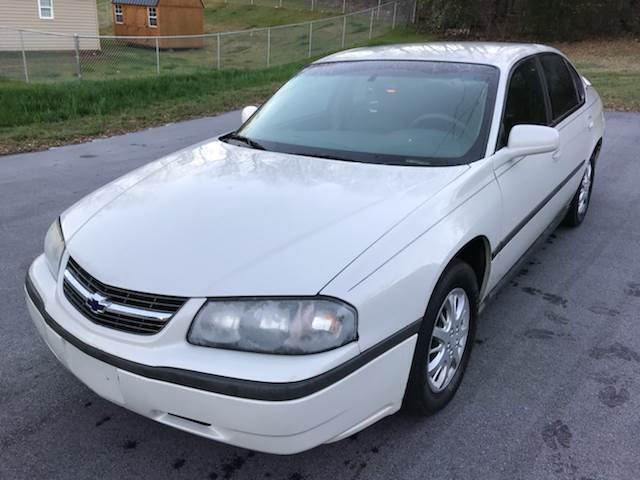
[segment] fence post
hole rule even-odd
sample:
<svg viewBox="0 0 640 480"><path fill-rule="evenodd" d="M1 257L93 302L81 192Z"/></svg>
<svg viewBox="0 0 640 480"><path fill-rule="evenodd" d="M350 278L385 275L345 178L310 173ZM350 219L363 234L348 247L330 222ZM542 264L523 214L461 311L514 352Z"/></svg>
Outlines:
<svg viewBox="0 0 640 480"><path fill-rule="evenodd" d="M393 14L392 23L392 29L395 29L396 23L397 6L397 2L394 2Z"/></svg>
<svg viewBox="0 0 640 480"><path fill-rule="evenodd" d="M160 75L160 61L159 44L159 40L157 36L155 38L155 42L156 62L156 71L157 75Z"/></svg>
<svg viewBox="0 0 640 480"><path fill-rule="evenodd" d="M343 25L342 34L341 47L343 48L345 47L346 31L346 27L347 17L345 14L343 17Z"/></svg>
<svg viewBox="0 0 640 480"><path fill-rule="evenodd" d="M20 41L21 47L24 72L26 84L30 82L29 77L28 68L25 49L24 43L23 32L22 30L19 30Z"/></svg>
<svg viewBox="0 0 640 480"><path fill-rule="evenodd" d="M221 36L219 32L217 35L217 60L216 62L217 66L217 70L221 70Z"/></svg>
<svg viewBox="0 0 640 480"><path fill-rule="evenodd" d="M374 18L375 8L372 8L371 11L370 21L369 36L369 40L373 39L372 38L373 30L373 24Z"/></svg>
<svg viewBox="0 0 640 480"><path fill-rule="evenodd" d="M417 0L414 0L414 7L413 9L411 23L415 23L416 22L417 4Z"/></svg>
<svg viewBox="0 0 640 480"><path fill-rule="evenodd" d="M267 49L266 64L268 68L270 66L270 62L271 42L271 30L270 26L267 30Z"/></svg>
<svg viewBox="0 0 640 480"><path fill-rule="evenodd" d="M78 79L82 79L82 74L80 58L80 54L79 37L77 33L74 33L74 46L75 50L76 66L76 72Z"/></svg>
<svg viewBox="0 0 640 480"><path fill-rule="evenodd" d="M346 13L346 0L343 0L342 5L342 13Z"/></svg>
<svg viewBox="0 0 640 480"><path fill-rule="evenodd" d="M378 4L377 9L376 18L379 18L381 6L382 0L378 0Z"/></svg>
<svg viewBox="0 0 640 480"><path fill-rule="evenodd" d="M312 47L313 27L313 22L309 22L309 41L308 56L310 59L312 52Z"/></svg>

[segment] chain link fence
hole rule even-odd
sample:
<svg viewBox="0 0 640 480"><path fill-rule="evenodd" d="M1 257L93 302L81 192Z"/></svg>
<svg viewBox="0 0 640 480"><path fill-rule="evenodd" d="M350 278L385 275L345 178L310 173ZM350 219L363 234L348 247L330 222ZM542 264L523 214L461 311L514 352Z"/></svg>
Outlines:
<svg viewBox="0 0 640 480"><path fill-rule="evenodd" d="M221 3L240 5L251 5L300 10L314 11L332 13L350 13L357 12L374 7L378 7L385 3L384 0L205 0L205 5L213 5Z"/></svg>
<svg viewBox="0 0 640 480"><path fill-rule="evenodd" d="M415 0L399 0L384 3L380 1L377 6L338 16L296 24L259 28L235 32L223 32L203 35L143 37L69 35L27 30L18 30L0 26L0 78L30 82L67 81L77 79L103 80L167 74L180 74L225 69L243 69L262 68L297 61L360 44L415 20ZM293 2L299 0L274 0L280 2ZM313 0L327 2L336 0Z"/></svg>

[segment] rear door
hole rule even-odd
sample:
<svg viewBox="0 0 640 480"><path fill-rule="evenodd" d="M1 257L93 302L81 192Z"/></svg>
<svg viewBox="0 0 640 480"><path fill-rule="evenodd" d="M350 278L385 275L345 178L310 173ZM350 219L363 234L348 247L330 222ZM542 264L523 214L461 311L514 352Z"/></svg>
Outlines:
<svg viewBox="0 0 640 480"><path fill-rule="evenodd" d="M546 53L539 56L551 106L552 118L550 125L558 129L560 136L560 149L554 155L554 168L558 173L557 183L566 181L568 186L558 193L565 201L569 202L576 190L581 177L582 167L590 155L591 141L588 129L593 128L593 121L585 107L585 93L584 86L579 76L566 59L556 53Z"/></svg>

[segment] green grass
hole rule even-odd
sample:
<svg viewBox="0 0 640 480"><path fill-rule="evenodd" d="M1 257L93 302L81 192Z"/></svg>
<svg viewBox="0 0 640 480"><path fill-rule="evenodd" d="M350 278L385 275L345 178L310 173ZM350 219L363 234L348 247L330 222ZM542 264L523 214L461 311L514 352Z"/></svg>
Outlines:
<svg viewBox="0 0 640 480"><path fill-rule="evenodd" d="M266 85L285 80L299 69L303 64L290 65L255 71L237 70L220 71L209 74L200 74L173 76L161 76L150 81L135 79L116 81L92 81L80 82L73 85L63 84L44 84L32 85L13 83L4 84L0 90L0 102L3 114L0 118L0 128L15 127L28 124L57 122L88 116L105 116L117 113L145 109L164 102L178 104L186 100Z"/></svg>
<svg viewBox="0 0 640 480"><path fill-rule="evenodd" d="M591 82L604 100L606 108L611 110L626 111L640 111L640 74L636 73L602 72L585 72Z"/></svg>
<svg viewBox="0 0 640 480"><path fill-rule="evenodd" d="M285 8L274 8L273 6L243 5L208 1L206 5L205 14L205 32L215 32L238 31L261 27L300 23L327 17L327 12L314 11Z"/></svg>
<svg viewBox="0 0 640 480"><path fill-rule="evenodd" d="M433 34L420 33L410 26L400 26L393 30L392 30L381 36L366 42L366 44L371 46L408 43L422 43L436 40Z"/></svg>
<svg viewBox="0 0 640 480"><path fill-rule="evenodd" d="M136 79L113 81L89 81L72 84L47 84L31 85L8 82L0 82L0 154L21 151L27 151L55 145L78 142L94 137L115 134L188 118L224 112L242 105L261 102L304 65L299 63L256 71L234 70L187 75L163 76L150 80Z"/></svg>
<svg viewBox="0 0 640 480"><path fill-rule="evenodd" d="M600 41L587 41L556 45L574 60L580 73L590 80L602 97L606 107L611 110L626 111L640 111L640 42L633 39L616 39Z"/></svg>

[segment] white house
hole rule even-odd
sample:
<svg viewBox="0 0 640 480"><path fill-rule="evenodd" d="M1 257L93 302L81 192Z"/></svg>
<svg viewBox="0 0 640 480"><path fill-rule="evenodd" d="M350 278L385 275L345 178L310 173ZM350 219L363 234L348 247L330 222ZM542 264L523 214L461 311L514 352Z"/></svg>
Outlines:
<svg viewBox="0 0 640 480"><path fill-rule="evenodd" d="M0 51L16 51L21 49L23 43L25 49L31 51L35 50L39 51L44 50L54 51L75 50L73 35L76 33L80 35L80 49L85 50L96 50L101 49L99 39L95 38L99 33L96 0L0 0ZM50 33L44 34L24 32L21 37L14 29L24 29Z"/></svg>

